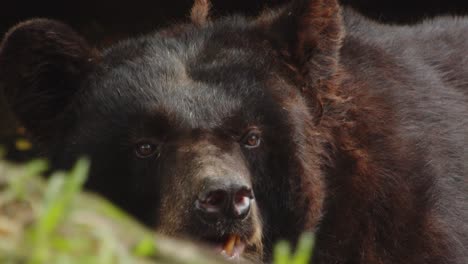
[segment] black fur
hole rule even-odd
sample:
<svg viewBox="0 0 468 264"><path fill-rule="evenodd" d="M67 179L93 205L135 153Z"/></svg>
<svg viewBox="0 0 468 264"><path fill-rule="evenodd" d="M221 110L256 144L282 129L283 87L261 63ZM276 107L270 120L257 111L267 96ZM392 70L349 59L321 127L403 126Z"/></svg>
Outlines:
<svg viewBox="0 0 468 264"><path fill-rule="evenodd" d="M255 19L233 16L201 25L182 24L154 34L119 43L99 53L90 48L77 34L58 22L43 20L32 20L16 27L7 34L0 51L0 74L5 93L18 117L43 146L43 150L57 168L69 167L80 155L89 155L93 162L88 188L104 195L134 215L144 223L168 234L206 240L236 232L251 244L244 257L257 261L270 261L273 243L282 237L294 242L303 230L314 230L318 238L313 263L435 263L464 264L468 262L468 60L464 54L468 48L468 20L461 18L441 18L413 26L379 25L348 9L341 10L334 0L297 1L277 11L268 11ZM258 214L253 214L244 224L225 223L217 227L208 227L193 216L190 205L198 190L197 177L207 157L224 162L252 181ZM142 160L135 155L135 145L142 140L154 143L160 152L152 158ZM262 132L261 145L255 149L244 148L240 139L253 126ZM261 241L252 239L261 234Z"/></svg>

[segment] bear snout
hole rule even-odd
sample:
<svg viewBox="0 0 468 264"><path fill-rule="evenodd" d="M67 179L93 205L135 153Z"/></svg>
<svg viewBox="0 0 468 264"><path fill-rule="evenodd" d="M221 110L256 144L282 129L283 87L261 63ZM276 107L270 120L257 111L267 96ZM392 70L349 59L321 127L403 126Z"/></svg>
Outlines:
<svg viewBox="0 0 468 264"><path fill-rule="evenodd" d="M237 221L244 220L249 214L252 202L254 197L251 187L245 182L233 180L225 176L226 180L211 181L211 183L199 193L194 205L197 213L204 221L211 222L217 222L221 220Z"/></svg>

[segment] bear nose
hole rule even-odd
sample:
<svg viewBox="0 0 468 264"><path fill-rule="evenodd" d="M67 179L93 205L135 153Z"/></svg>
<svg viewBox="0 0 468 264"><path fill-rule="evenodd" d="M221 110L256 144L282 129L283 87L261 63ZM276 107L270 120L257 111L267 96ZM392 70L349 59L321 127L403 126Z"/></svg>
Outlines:
<svg viewBox="0 0 468 264"><path fill-rule="evenodd" d="M195 203L195 207L204 218L206 220L211 221L215 221L223 219L240 220L244 219L248 216L253 198L253 193L250 187L243 185L233 185L220 187L214 187L206 188L206 190L201 193Z"/></svg>

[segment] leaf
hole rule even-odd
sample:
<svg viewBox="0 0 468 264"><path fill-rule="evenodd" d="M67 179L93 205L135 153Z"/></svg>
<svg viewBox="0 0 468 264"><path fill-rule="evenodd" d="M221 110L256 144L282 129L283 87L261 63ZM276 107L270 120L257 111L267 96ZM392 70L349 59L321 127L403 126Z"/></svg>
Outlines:
<svg viewBox="0 0 468 264"><path fill-rule="evenodd" d="M291 262L289 262L291 255L291 249L289 243L285 241L279 241L274 248L274 263L277 264L288 264Z"/></svg>
<svg viewBox="0 0 468 264"><path fill-rule="evenodd" d="M10 178L9 183L10 190L13 197L20 200L24 200L26 195L26 191L28 184L32 178L36 176L41 174L47 170L48 165L46 161L42 160L37 160L29 162L25 166L23 172L15 177Z"/></svg>
<svg viewBox="0 0 468 264"><path fill-rule="evenodd" d="M296 251L292 259L292 264L307 264L310 262L312 255L312 251L314 243L314 238L312 233L305 233L300 237Z"/></svg>
<svg viewBox="0 0 468 264"><path fill-rule="evenodd" d="M134 253L136 256L145 257L150 257L155 255L156 251L156 245L153 237L145 237L138 243L134 249Z"/></svg>
<svg viewBox="0 0 468 264"><path fill-rule="evenodd" d="M61 173L54 174L49 181L46 191L44 201L44 208L42 214L37 223L32 229L32 239L33 249L30 263L42 263L48 258L48 253L49 239L52 233L63 220L65 219L67 211L74 197L81 189L86 179L89 166L89 162L83 159L78 161L76 165L68 175Z"/></svg>

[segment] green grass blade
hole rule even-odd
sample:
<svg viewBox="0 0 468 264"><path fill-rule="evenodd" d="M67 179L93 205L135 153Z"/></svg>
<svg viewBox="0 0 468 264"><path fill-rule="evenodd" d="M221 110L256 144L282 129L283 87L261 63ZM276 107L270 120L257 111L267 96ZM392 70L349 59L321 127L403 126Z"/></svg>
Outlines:
<svg viewBox="0 0 468 264"><path fill-rule="evenodd" d="M280 241L275 245L274 252L274 263L277 264L290 264L291 253L291 249L289 243L285 241Z"/></svg>
<svg viewBox="0 0 468 264"><path fill-rule="evenodd" d="M314 243L314 238L312 233L305 233L300 237L296 251L294 255L291 263L294 264L309 264L312 256L312 251Z"/></svg>

